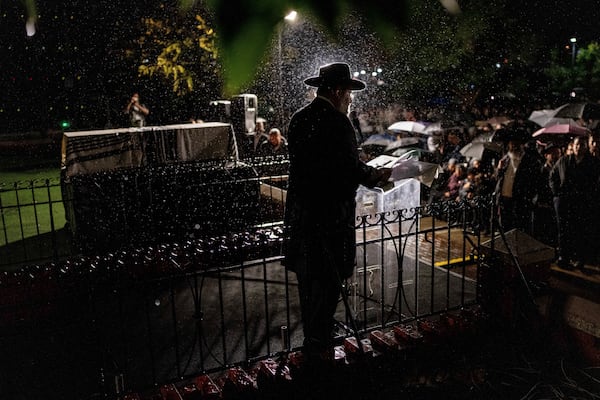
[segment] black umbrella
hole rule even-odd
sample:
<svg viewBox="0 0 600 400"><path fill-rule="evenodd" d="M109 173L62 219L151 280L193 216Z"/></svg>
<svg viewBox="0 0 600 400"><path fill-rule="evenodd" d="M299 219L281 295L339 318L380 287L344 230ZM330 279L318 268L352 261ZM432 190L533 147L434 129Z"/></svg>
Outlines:
<svg viewBox="0 0 600 400"><path fill-rule="evenodd" d="M554 118L566 118L590 120L591 119L600 119L600 104L594 103L567 103L555 109Z"/></svg>
<svg viewBox="0 0 600 400"><path fill-rule="evenodd" d="M484 153L486 151L490 151L498 154L502 153L502 145L498 143L494 142L483 142L473 141L464 146L459 152L468 159L483 159Z"/></svg>

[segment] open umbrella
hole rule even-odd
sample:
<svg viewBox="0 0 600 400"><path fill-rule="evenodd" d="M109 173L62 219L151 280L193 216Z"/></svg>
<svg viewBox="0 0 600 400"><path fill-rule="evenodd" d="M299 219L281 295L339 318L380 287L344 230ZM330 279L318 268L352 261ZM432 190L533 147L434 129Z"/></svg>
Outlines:
<svg viewBox="0 0 600 400"><path fill-rule="evenodd" d="M422 133L429 136L441 135L444 132L454 130L461 130L466 126L461 126L461 124L457 122L449 120L440 121L428 123L425 129Z"/></svg>
<svg viewBox="0 0 600 400"><path fill-rule="evenodd" d="M533 122L540 126L544 127L557 124L569 123L570 118L557 118L555 115L557 111L556 109L545 109L541 110L536 110L531 113L528 119Z"/></svg>
<svg viewBox="0 0 600 400"><path fill-rule="evenodd" d="M461 148L460 153L468 159L483 159L484 153L486 151L490 151L498 154L502 153L502 146L498 143L494 142L472 141Z"/></svg>
<svg viewBox="0 0 600 400"><path fill-rule="evenodd" d="M369 136L362 144L362 146L368 146L370 145L386 147L391 143L395 141L395 137L391 135L387 134L376 134Z"/></svg>
<svg viewBox="0 0 600 400"><path fill-rule="evenodd" d="M411 159L422 160L423 157L430 157L432 153L428 150L420 148L414 147L408 147L406 148L400 148L394 151L391 155L395 156L400 157L401 160Z"/></svg>
<svg viewBox="0 0 600 400"><path fill-rule="evenodd" d="M373 167L378 168L384 167L392 169L390 179L390 181L396 181L411 178L415 178L427 186L431 186L432 182L437 178L442 169L440 165L431 163L424 162L413 159L404 160L400 158L386 155L381 155L371 160L367 164Z"/></svg>
<svg viewBox="0 0 600 400"><path fill-rule="evenodd" d="M590 132L588 129L577 124L573 120L569 124L557 124L545 127L540 129L533 133L532 137L536 137L537 138L545 136L565 135L574 136L586 136Z"/></svg>
<svg viewBox="0 0 600 400"><path fill-rule="evenodd" d="M424 123L416 121L400 121L394 123L388 127L389 131L397 132L401 131L408 132L421 133L425 132L426 127L428 127Z"/></svg>
<svg viewBox="0 0 600 400"><path fill-rule="evenodd" d="M555 109L554 117L559 118L566 118L590 120L591 119L600 119L600 104L594 103L567 103Z"/></svg>
<svg viewBox="0 0 600 400"><path fill-rule="evenodd" d="M476 121L476 125L479 126L491 125L493 126L504 125L508 125L508 124L513 121L509 118L505 116L497 116L493 117L488 119L489 120L480 121Z"/></svg>
<svg viewBox="0 0 600 400"><path fill-rule="evenodd" d="M392 151L399 148L409 147L413 146L417 146L419 143L419 138L415 137L408 137L404 138L400 138L395 140L387 145L386 149L386 152Z"/></svg>
<svg viewBox="0 0 600 400"><path fill-rule="evenodd" d="M443 126L442 122L431 122L433 123L428 124L425 129L423 133L430 135L443 132L445 129Z"/></svg>
<svg viewBox="0 0 600 400"><path fill-rule="evenodd" d="M425 185L429 187L442 171L441 165L424 162L413 159L409 159L407 160L399 160L392 169L390 179L394 181L410 178L415 178Z"/></svg>

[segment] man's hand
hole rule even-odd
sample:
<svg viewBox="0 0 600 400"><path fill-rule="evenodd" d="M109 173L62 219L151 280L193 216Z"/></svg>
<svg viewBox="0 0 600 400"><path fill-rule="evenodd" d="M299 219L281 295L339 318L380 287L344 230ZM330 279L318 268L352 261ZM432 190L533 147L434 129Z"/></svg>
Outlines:
<svg viewBox="0 0 600 400"><path fill-rule="evenodd" d="M377 186L383 188L384 188L390 184L389 180L391 175L392 169L390 168L380 168L377 170L379 174L378 181L376 185Z"/></svg>

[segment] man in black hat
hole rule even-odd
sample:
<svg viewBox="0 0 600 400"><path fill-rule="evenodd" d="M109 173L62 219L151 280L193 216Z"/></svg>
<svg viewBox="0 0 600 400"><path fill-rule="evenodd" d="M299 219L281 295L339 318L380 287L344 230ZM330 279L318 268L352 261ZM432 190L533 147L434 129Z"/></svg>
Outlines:
<svg viewBox="0 0 600 400"><path fill-rule="evenodd" d="M498 216L501 229L507 231L515 228L531 235L533 234L533 213L541 186L544 182L541 172L541 163L538 155L526 150L525 144L531 136L524 128L514 128L506 131L498 138L507 142L507 152L499 162L497 170L496 203L498 210Z"/></svg>
<svg viewBox="0 0 600 400"><path fill-rule="evenodd" d="M365 89L364 82L351 78L349 66L343 63L334 63L320 67L319 75L305 80L306 85L317 87L317 97L309 104L299 110L292 116L288 131L288 146L290 165L285 217L286 235L285 266L297 274L304 336L304 353L309 361L322 361L330 356L333 350L331 341L334 325L334 317L342 287L342 281L350 277L354 271L356 246L355 227L355 199L357 187L361 184L371 187L386 182L391 174L389 169L374 169L359 160L355 132L347 113L352 100L351 91Z"/></svg>

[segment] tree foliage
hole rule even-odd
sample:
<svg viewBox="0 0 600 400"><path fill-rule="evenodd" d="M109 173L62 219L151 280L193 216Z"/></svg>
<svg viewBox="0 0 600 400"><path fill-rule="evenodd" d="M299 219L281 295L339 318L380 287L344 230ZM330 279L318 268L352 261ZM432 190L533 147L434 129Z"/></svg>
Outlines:
<svg viewBox="0 0 600 400"><path fill-rule="evenodd" d="M225 93L230 95L236 93L251 82L259 65L271 42L273 37L283 22L283 16L293 9L304 15L311 15L320 26L330 33L336 34L344 18L353 12L365 16L368 26L377 33L384 43L392 44L394 35L398 27L404 24L407 0L372 0L368 2L360 0L263 0L259 1L245 0L208 0L207 3L215 15L218 28L225 84ZM190 0L180 2L189 7Z"/></svg>
<svg viewBox="0 0 600 400"><path fill-rule="evenodd" d="M544 70L545 74L550 80L550 84L554 91L565 94L571 92L575 89L582 95L590 99L596 99L600 98L600 45L596 42L592 42L585 47L579 49L573 63L565 61L564 55L557 51L553 52L551 64Z"/></svg>
<svg viewBox="0 0 600 400"><path fill-rule="evenodd" d="M527 86L527 81L520 80L517 73L535 62L540 47L532 25L528 24L516 5L507 0L494 0L484 3L473 0L458 1L450 0L431 1L411 0L396 1L388 0L361 1L357 0L338 0L325 2L318 0L297 0L293 1L267 0L258 2L241 0L212 0L208 2L215 14L226 84L226 93L232 94L250 82L274 35L282 25L282 18L292 7L304 15L309 15L333 37L338 38L350 14L361 15L367 28L374 33L387 50L387 59L392 60L387 69L395 73L387 83L397 95L420 96L424 94L433 95L443 92L458 96L468 102L474 101L484 87L491 91L500 91L512 77L520 81L518 87Z"/></svg>
<svg viewBox="0 0 600 400"><path fill-rule="evenodd" d="M139 61L135 68L141 76L167 85L175 96L195 95L211 85L223 90L222 95L226 98L255 85L256 79L284 23L283 16L292 9L309 18L333 41L340 39L354 15L361 15L361 22L386 51L377 53L386 64L386 100L393 96L420 99L440 95L455 96L468 103L485 94L507 90L530 92L547 84L537 79L535 74L550 78L550 88L559 91L578 86L594 90L599 79L594 50L580 49L575 68L566 67L563 59L548 56L548 28L537 14L544 10L545 15L556 7L541 0L524 0L520 2L497 0L482 2L475 0L364 0L174 0L150 3L144 10L134 9L135 13L144 16L141 20L141 31L132 35L134 47L130 50ZM294 68L305 55L304 49L283 47L281 54L291 62L283 63L283 78L296 77ZM35 15L35 0L21 0L31 16ZM566 7L556 10L554 19L563 20ZM269 86L270 91L277 91L278 87L261 82L258 86ZM374 64L373 57L367 60L348 58ZM356 45L356 53L362 52L361 45ZM543 67L548 74L539 74ZM155 7L167 7L157 12ZM315 41L316 51L321 44Z"/></svg>
<svg viewBox="0 0 600 400"><path fill-rule="evenodd" d="M158 75L171 83L173 92L179 95L184 95L193 91L195 83L198 79L204 78L203 74L216 74L216 61L218 53L216 43L216 31L210 27L202 16L196 14L192 23L180 20L176 21L169 17L162 19L148 17L142 19L143 34L138 41L141 47L140 62L138 69L139 75L151 77Z"/></svg>
<svg viewBox="0 0 600 400"><path fill-rule="evenodd" d="M415 99L423 100L433 96L456 97L464 104L474 103L479 97L509 90L512 79L518 79L523 70L529 67L533 68L539 53L538 39L530 27L522 25L511 9L512 5L507 0L496 0L490 3L482 3L475 1L461 1L461 13L451 14L434 2L412 2L410 10L411 23L401 30L398 36L399 45L392 58L396 60L392 70L396 71L395 84L401 92ZM519 43L521 46L510 46L511 43Z"/></svg>

